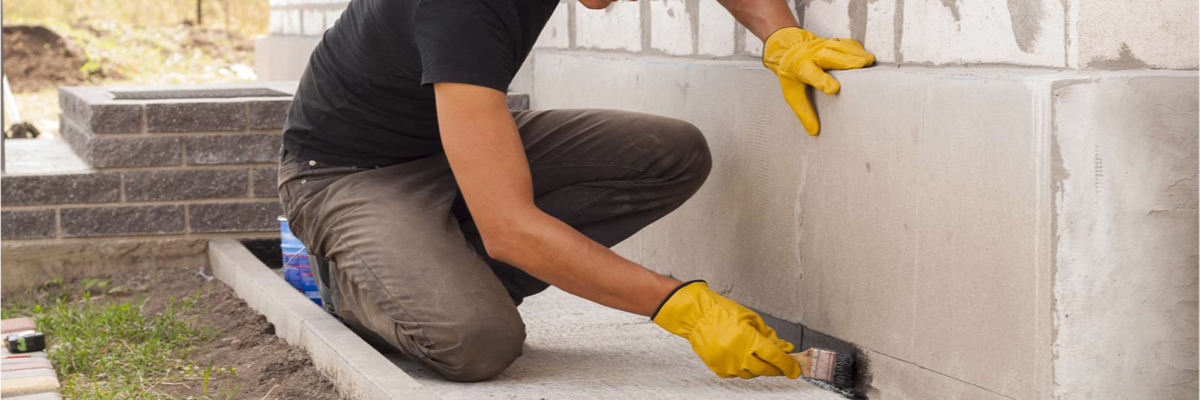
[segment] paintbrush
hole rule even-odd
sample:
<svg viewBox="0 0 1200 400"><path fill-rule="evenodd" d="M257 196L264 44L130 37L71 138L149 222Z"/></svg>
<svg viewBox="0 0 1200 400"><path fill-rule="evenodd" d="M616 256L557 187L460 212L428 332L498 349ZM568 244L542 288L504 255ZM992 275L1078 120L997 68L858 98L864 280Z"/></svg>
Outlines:
<svg viewBox="0 0 1200 400"><path fill-rule="evenodd" d="M811 379L827 383L844 390L852 389L854 382L854 358L852 354L842 353L814 347L802 352L790 354L801 366L802 376Z"/></svg>

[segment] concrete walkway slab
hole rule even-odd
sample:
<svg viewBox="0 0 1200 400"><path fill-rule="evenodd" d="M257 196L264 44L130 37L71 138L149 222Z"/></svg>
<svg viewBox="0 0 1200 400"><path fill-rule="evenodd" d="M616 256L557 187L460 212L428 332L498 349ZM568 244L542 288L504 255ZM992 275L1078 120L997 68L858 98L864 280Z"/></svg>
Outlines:
<svg viewBox="0 0 1200 400"><path fill-rule="evenodd" d="M0 321L0 334L6 334L35 329L35 321L31 318L13 318Z"/></svg>
<svg viewBox="0 0 1200 400"><path fill-rule="evenodd" d="M767 377L748 380L717 378L694 354L686 340L669 334L644 317L610 309L552 288L527 300L519 309L527 325L527 342L523 356L498 378L490 381L465 384L446 381L430 370L397 354L390 354L389 358L424 386L445 400L490 398L497 399L596 399L642 398L665 399L843 399L838 395L821 389L805 381L774 377Z"/></svg>
<svg viewBox="0 0 1200 400"><path fill-rule="evenodd" d="M290 286L254 256L240 243L230 238L210 241L208 249L210 264L216 278L227 284L253 309L264 315L275 327L276 335L304 349L311 357L314 365L333 382L341 394L352 399L388 400L401 399L422 399L437 400L435 396L396 367L345 326Z"/></svg>

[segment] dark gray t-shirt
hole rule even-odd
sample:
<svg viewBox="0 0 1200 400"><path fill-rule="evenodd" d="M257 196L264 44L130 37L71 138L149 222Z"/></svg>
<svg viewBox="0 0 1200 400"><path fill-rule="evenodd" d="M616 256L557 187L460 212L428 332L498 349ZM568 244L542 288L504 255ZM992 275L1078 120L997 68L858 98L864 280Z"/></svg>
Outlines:
<svg viewBox="0 0 1200 400"><path fill-rule="evenodd" d="M353 0L333 27L326 32L314 51L302 77L285 125L284 146L289 153L333 165L378 166L393 165L442 152L432 85L439 82L467 83L505 91L559 2L555 0Z"/></svg>

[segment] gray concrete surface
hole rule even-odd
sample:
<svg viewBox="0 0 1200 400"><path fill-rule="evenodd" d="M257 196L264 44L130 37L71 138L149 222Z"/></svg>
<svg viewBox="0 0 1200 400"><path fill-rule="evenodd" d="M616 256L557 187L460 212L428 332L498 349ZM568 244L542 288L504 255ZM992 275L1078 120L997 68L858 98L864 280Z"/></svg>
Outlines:
<svg viewBox="0 0 1200 400"><path fill-rule="evenodd" d="M430 370L397 354L389 355L401 368L443 399L701 399L823 399L827 400L842 399L839 395L820 389L805 381L774 377L767 377L748 380L718 378L696 357L687 341L664 331L647 318L606 308L553 288L528 300L519 308L527 326L527 339L524 355L499 377L490 381L466 384L445 381Z"/></svg>
<svg viewBox="0 0 1200 400"><path fill-rule="evenodd" d="M19 174L57 174L90 172L91 168L71 150L70 146L64 141L60 139L8 139L5 144L5 173L10 175Z"/></svg>
<svg viewBox="0 0 1200 400"><path fill-rule="evenodd" d="M1055 190L1055 343L1055 399L1115 398L1194 399L1197 395L1197 240L1198 108L1197 79L1108 76L1098 79L1061 82L1055 86L1054 184Z"/></svg>
<svg viewBox="0 0 1200 400"><path fill-rule="evenodd" d="M618 252L653 269L684 279L701 278L746 305L856 344L892 362L876 390L935 399L944 387L961 394L978 389L1006 398L1044 398L1078 384L1116 398L1145 396L1145 377L1154 376L1153 394L1167 397L1196 383L1196 352L1173 351L1197 340L1194 316L1197 248L1196 203L1197 72L1193 71L1067 71L1014 68L939 68L886 65L832 73L842 84L841 94L813 96L823 125L820 137L806 136L780 94L777 78L754 62L695 60L592 52L542 51L533 54L532 95L535 109L588 107L624 109L675 117L694 123L705 133L715 160L710 180L687 205L618 246ZM1130 370L1119 379L1101 372L1107 364L1127 365ZM1104 338L1108 346L1093 346L1095 337Z"/></svg>

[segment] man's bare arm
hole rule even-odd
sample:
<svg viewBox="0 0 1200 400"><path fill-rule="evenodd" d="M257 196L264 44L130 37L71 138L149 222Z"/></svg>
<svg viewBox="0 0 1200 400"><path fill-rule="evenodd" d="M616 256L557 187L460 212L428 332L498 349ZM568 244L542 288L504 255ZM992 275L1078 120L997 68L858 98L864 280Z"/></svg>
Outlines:
<svg viewBox="0 0 1200 400"><path fill-rule="evenodd" d="M622 257L537 208L534 203L531 174L519 133L506 104L504 92L469 84L439 83L434 85L442 141L450 164L490 256L513 265L538 278L571 293L606 306L642 315L649 316L672 290L682 282L652 272Z"/></svg>
<svg viewBox="0 0 1200 400"><path fill-rule="evenodd" d="M798 27L797 21L788 6L785 0L718 0L735 18L753 34L761 40L765 41L772 33L781 28L788 27Z"/></svg>

